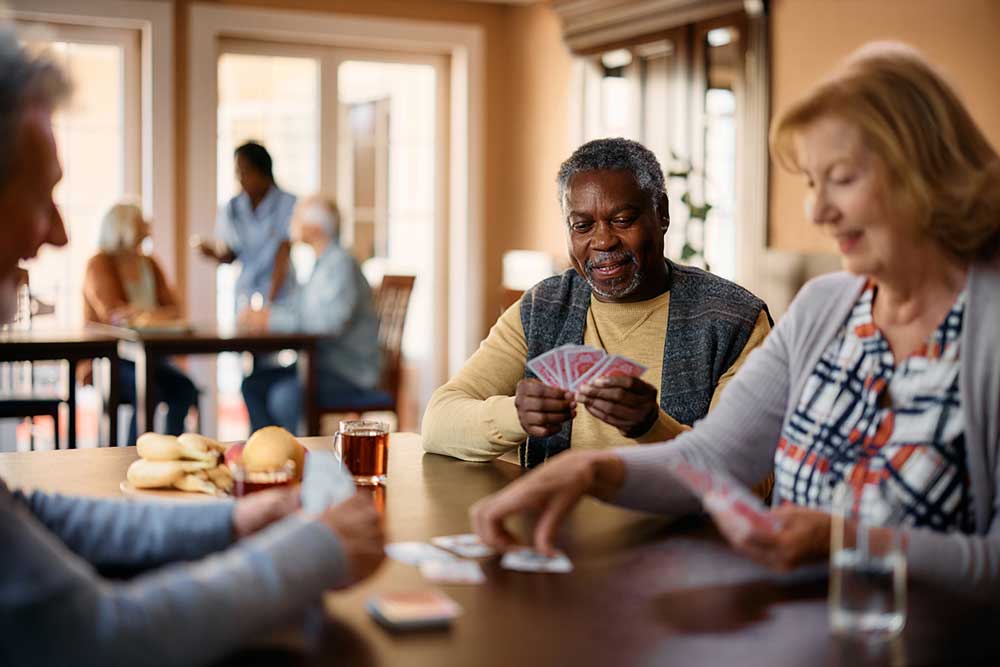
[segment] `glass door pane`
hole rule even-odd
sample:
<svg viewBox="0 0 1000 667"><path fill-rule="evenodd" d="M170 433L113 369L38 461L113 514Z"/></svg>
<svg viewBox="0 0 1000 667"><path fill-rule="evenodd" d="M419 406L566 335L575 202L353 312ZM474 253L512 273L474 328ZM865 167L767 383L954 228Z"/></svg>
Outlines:
<svg viewBox="0 0 1000 667"><path fill-rule="evenodd" d="M275 179L279 188L300 196L318 192L320 182L320 63L314 58L226 52L218 60L217 169L218 205L223 205L240 191L234 172L233 151L240 145L251 140L262 143L272 155ZM224 440L245 437L248 422L240 391L243 370L239 354L220 355L218 366L218 437ZM219 327L233 327L235 318L234 288L239 266L221 265L218 271L217 288L217 314Z"/></svg>
<svg viewBox="0 0 1000 667"><path fill-rule="evenodd" d="M55 317L61 325L80 324L83 316L82 294L80 287L87 261L96 253L98 232L101 218L109 206L126 195L137 196L139 192L126 192L124 69L124 49L117 45L54 41L46 43L32 42L31 47L45 50L67 73L74 86L71 102L54 113L53 126L64 175L55 192L55 199L65 221L72 244L62 249L43 248L38 259L29 265L31 290L38 298L55 306Z"/></svg>

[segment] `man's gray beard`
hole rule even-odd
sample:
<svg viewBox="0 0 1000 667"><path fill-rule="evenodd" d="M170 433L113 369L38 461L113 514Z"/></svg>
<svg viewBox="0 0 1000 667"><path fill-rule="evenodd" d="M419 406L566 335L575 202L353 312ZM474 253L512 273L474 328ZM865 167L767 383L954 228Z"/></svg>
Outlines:
<svg viewBox="0 0 1000 667"><path fill-rule="evenodd" d="M599 296L608 299L615 299L625 297L631 294L637 290L642 282L643 276L642 271L636 270L633 274L632 280L622 288L618 289L614 287L610 290L603 290L598 288L591 276L589 271L585 272L585 277L593 292Z"/></svg>

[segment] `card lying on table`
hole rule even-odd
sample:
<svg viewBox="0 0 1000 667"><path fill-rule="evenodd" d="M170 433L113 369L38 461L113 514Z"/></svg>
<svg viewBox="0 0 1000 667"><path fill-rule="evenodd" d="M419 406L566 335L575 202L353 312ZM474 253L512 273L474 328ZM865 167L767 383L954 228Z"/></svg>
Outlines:
<svg viewBox="0 0 1000 667"><path fill-rule="evenodd" d="M447 627L461 612L461 607L453 600L441 592L430 590L420 591L389 593L374 596L367 601L368 612L376 622L391 630L401 631L429 629Z"/></svg>
<svg viewBox="0 0 1000 667"><path fill-rule="evenodd" d="M460 560L456 559L447 561L443 560L430 560L422 562L419 567L421 574L431 582L453 584L482 584L485 580L485 576L481 567L478 562L467 560Z"/></svg>
<svg viewBox="0 0 1000 667"><path fill-rule="evenodd" d="M700 468L683 461L668 465L670 472L695 495L701 500L706 509L716 512L729 512L751 526L762 530L771 531L780 529L780 522L769 511L758 497L731 477L719 471Z"/></svg>
<svg viewBox="0 0 1000 667"><path fill-rule="evenodd" d="M573 570L573 565L565 554L557 552L555 556L550 557L530 548L518 548L506 552L501 560L501 566L505 569L528 572L566 573Z"/></svg>
<svg viewBox="0 0 1000 667"><path fill-rule="evenodd" d="M434 546L449 550L451 552L465 558L482 558L492 556L496 553L492 548L482 543L478 536L472 533L444 536L432 537L431 542Z"/></svg>
<svg viewBox="0 0 1000 667"><path fill-rule="evenodd" d="M563 345L527 361L527 366L544 384L570 391L575 391L584 384L600 377L625 376L639 377L646 371L646 367L620 355L609 355L603 350L583 345Z"/></svg>
<svg viewBox="0 0 1000 667"><path fill-rule="evenodd" d="M434 560L453 561L457 559L450 553L424 542L397 542L386 544L384 550L387 556L399 562L409 565L418 566L425 562Z"/></svg>

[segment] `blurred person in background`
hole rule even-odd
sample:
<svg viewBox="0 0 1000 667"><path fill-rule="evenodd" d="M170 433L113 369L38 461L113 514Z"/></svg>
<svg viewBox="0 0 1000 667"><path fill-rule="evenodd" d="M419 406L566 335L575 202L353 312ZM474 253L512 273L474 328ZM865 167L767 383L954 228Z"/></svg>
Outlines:
<svg viewBox="0 0 1000 667"><path fill-rule="evenodd" d="M252 303L257 307L280 300L295 282L290 261L289 224L296 200L295 196L279 188L274 179L272 157L262 144L251 141L238 147L234 153L236 174L242 191L221 208L217 219L215 240L193 239L197 248L206 257L222 263L241 262L241 272L235 284L237 311Z"/></svg>
<svg viewBox="0 0 1000 667"><path fill-rule="evenodd" d="M94 499L12 490L0 482L0 665L207 665L266 633L279 629L300 613L319 604L325 589L347 586L372 574L385 556L378 515L370 499L359 494L314 516L299 512L299 487L261 492L235 501L173 504ZM0 219L0 321L8 321L15 309L19 261L33 258L43 245L64 246L68 237L52 194L62 175L50 119L56 104L68 94L69 85L61 71L48 60L27 55L12 30L0 28L0 206L5 213ZM127 581L106 579L97 568L122 568L141 574Z"/></svg>
<svg viewBox="0 0 1000 667"><path fill-rule="evenodd" d="M300 202L295 211L291 227L293 242L309 247L316 259L312 272L305 284L297 287L288 299L261 310L246 309L239 314L240 325L252 331L309 332L326 336L317 349L319 399L321 403L375 388L380 374L380 352L378 342L378 323L370 288L356 260L339 242L339 213L335 204L316 195ZM295 434L302 413L303 403L302 389L295 366L280 368L258 368L244 380L242 388L253 430L269 425L280 425Z"/></svg>
<svg viewBox="0 0 1000 667"><path fill-rule="evenodd" d="M779 117L772 128L772 152L779 163L802 175L808 187L806 210L810 220L837 245L845 271L821 276L805 285L775 329L732 379L717 408L671 443L647 447L562 455L473 508L476 529L488 544L506 547L513 539L503 526L504 517L528 511L540 513L535 540L547 552L556 526L584 493L627 507L673 515L697 511L699 502L669 472L679 462L727 473L748 486L774 468L773 513L780 527L735 531L726 513L708 508L733 547L777 571L829 559L834 489L845 483L863 502L883 495L899 521L910 580L956 593L1000 595L1000 238L1000 158L950 85L913 48L879 42L862 48ZM886 540L888 528L873 528L871 540Z"/></svg>
<svg viewBox="0 0 1000 667"><path fill-rule="evenodd" d="M89 322L141 327L175 324L180 316L179 304L159 264L154 257L143 252L144 241L149 237L149 225L137 204L122 202L112 206L102 219L98 240L99 252L88 261L83 286L85 319ZM157 397L167 404L166 433L178 435L185 431L184 422L190 408L198 405L199 392L191 380L168 362L151 369ZM134 362L121 359L119 380L121 402L136 405L136 378ZM133 412L127 443L136 443L136 417Z"/></svg>

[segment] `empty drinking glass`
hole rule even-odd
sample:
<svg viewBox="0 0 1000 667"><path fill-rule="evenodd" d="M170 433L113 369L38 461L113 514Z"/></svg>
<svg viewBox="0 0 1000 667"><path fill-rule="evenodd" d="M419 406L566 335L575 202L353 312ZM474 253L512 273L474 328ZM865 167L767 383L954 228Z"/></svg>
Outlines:
<svg viewBox="0 0 1000 667"><path fill-rule="evenodd" d="M834 491L830 557L831 563L829 609L831 627L834 633L889 638L899 633L904 626L906 614L906 561L898 528L898 516L882 485L865 485L858 488L842 482Z"/></svg>

